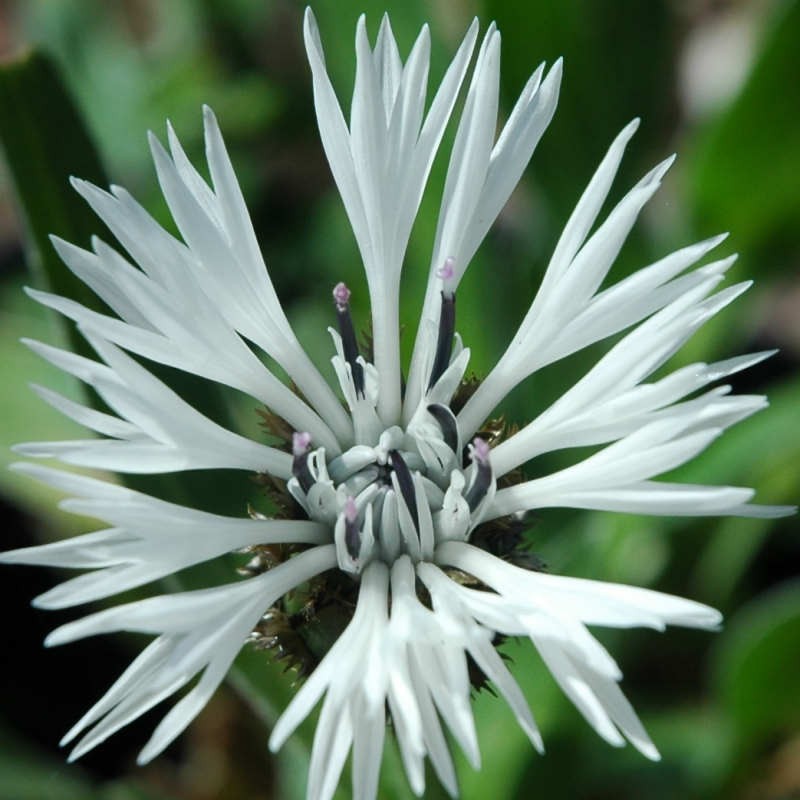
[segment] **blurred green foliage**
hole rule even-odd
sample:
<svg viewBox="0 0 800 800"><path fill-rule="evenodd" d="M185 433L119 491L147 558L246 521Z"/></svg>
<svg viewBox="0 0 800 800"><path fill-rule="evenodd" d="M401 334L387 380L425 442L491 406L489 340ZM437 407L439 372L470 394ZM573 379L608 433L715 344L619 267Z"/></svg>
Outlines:
<svg viewBox="0 0 800 800"><path fill-rule="evenodd" d="M353 72L353 29L358 13L366 10L373 33L385 9L406 52L423 20L432 22L434 82L473 14L496 20L504 36L502 90L506 110L539 60L566 57L561 105L520 187L473 263L459 298L459 313L478 375L491 366L523 316L561 226L613 135L634 115L644 117L614 190L616 196L673 149L684 155L624 249L611 277L618 279L677 246L730 228L726 252L743 251L733 278L754 277L756 288L694 337L675 363L722 358L746 350L780 345L785 352L736 386L741 390L770 394L773 408L742 424L674 476L678 480L755 485L763 502L796 502L800 487L798 355L800 304L797 174L800 166L800 3L642 3L635 0L422 2L338 0L315 5L333 78L343 98L349 95ZM157 189L143 133L171 118L196 164L202 162L200 104L211 104L221 120L274 280L300 338L322 370L328 369L329 286L342 279L354 288L354 309L363 326L367 323L366 289L353 240L318 143L301 35L302 5L291 2L129 0L125 2L21 0L7 10L3 28L14 44L39 46L55 60L57 75L39 55L11 62L0 80L2 135L28 226L52 285L73 292L42 236L53 229L81 243L102 230L63 184L67 173L99 179L99 163L55 87L60 73L72 93L113 182L128 186L167 227L171 224ZM511 641L504 647L544 734L548 755L537 757L504 704L485 691L474 700L484 763L481 773L458 761L463 798L677 798L768 799L800 797L800 593L796 580L799 550L795 521L655 519L551 510L530 530L531 544L555 572L648 585L715 604L727 615L726 628L717 637L686 631L603 633L626 674L625 689L662 752L663 761L651 765L629 749L615 752L599 741L561 694L529 646ZM28 742L9 715L0 725L0 800L79 797L94 800L195 800L302 797L313 719L277 758L268 754L264 730L249 748L222 728L199 750L195 733L157 769L135 770L133 741L116 777L65 765L44 744ZM20 335L65 342L68 334L22 294L22 260L11 232L4 243L0 353L7 378L0 402L0 442L75 437L75 427L31 398L23 384L31 379L77 396L77 389L18 345ZM743 82L706 112L689 109L684 86L709 77L686 69L689 42L731 17L748 26L754 46ZM236 715L270 724L291 695L290 679L258 653L245 650L230 681L245 703L225 695L192 728L201 731L231 703ZM438 158L407 257L402 298L408 351L426 274L447 158ZM148 486L153 491L227 513L242 511L256 489L212 473ZM591 365L603 348L595 348L545 371L516 392L503 410L511 422L528 419ZM0 491L6 502L31 514L41 536L55 539L92 525L56 512L50 493L0 471ZM252 405L165 372L181 393L254 436L259 434ZM387 742L381 798L410 797L394 745ZM231 565L220 562L179 577L185 586L227 581ZM210 751L223 775L216 784L202 779ZM567 452L543 459L534 469L546 471L575 457ZM41 692L70 692L69 678L56 676ZM431 774L427 797L445 796ZM28 597L6 612L15 616ZM51 729L47 746L62 733Z"/></svg>

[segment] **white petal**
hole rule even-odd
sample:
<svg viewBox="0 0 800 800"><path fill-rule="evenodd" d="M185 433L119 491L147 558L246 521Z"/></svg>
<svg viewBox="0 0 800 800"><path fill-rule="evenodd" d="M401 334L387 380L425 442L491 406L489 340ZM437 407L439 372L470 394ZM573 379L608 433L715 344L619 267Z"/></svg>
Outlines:
<svg viewBox="0 0 800 800"><path fill-rule="evenodd" d="M137 630L160 635L131 665L109 691L69 732L62 743L66 743L94 724L69 757L74 760L187 683L197 672L203 670L203 675L196 687L167 715L140 756L140 764L153 758L177 736L196 715L215 689L241 646L247 633L275 600L294 586L335 565L334 547L329 545L307 551L261 576L229 586L149 599L94 614L81 621L61 627L48 637L47 644L57 644L87 635L114 630Z"/></svg>
<svg viewBox="0 0 800 800"><path fill-rule="evenodd" d="M533 612L541 602L545 607L550 603L589 625L603 625L615 627L630 627L642 625L661 628L665 624L675 624L690 627L717 628L721 621L721 615L716 610L699 603L650 590L610 583L536 573L513 566L466 543L448 542L437 547L436 559L438 563L454 566L475 576L512 602L527 604Z"/></svg>
<svg viewBox="0 0 800 800"><path fill-rule="evenodd" d="M260 597L262 613L279 597L304 580L336 565L334 545L324 545L304 552L257 577L220 587L149 598L100 611L55 629L44 642L48 646L60 645L82 638L121 630L155 634L176 634L205 618L217 623L226 616L226 610L254 596Z"/></svg>
<svg viewBox="0 0 800 800"><path fill-rule="evenodd" d="M325 544L331 540L327 526L307 521L274 521L230 518L186 508L119 487L110 491L105 482L82 476L72 476L69 492L81 498L62 501L61 506L70 512L102 519L112 525L110 529L46 545L15 550L0 554L0 561L100 570L68 581L36 598L35 605L45 608L59 608L100 599L155 580L201 562L246 546L285 543ZM64 487L62 472L32 465L22 465L29 474L45 483Z"/></svg>
<svg viewBox="0 0 800 800"><path fill-rule="evenodd" d="M148 371L116 347L96 336L86 335L90 342L110 367L83 360L76 362L52 348L40 345L35 348L50 360L83 378L121 418L117 419L71 402L45 390L44 398L73 418L99 431L124 438L112 440L40 443L17 446L17 452L37 457L57 457L68 463L123 471L147 473L189 469L220 468L248 469L287 478L291 475L291 458L288 454L230 432L200 414Z"/></svg>
<svg viewBox="0 0 800 800"><path fill-rule="evenodd" d="M639 126L639 119L633 119L616 138L592 178L564 229L554 252L542 283L541 291L545 292L560 279L575 257L592 227L607 196L622 159L625 148Z"/></svg>
<svg viewBox="0 0 800 800"><path fill-rule="evenodd" d="M364 703L358 704L354 702L351 706L354 718L353 733L353 754L352 767L354 800L372 800L376 797L380 771L386 727L384 704L380 703L375 711L370 711Z"/></svg>
<svg viewBox="0 0 800 800"><path fill-rule="evenodd" d="M359 599L354 616L348 626L288 705L274 727L269 740L270 749L275 752L305 718L334 681L339 680L338 691L344 692L351 681L355 683L362 676L348 675L345 668L349 663L353 670L357 668L377 618L386 616L388 572L384 564L376 561L371 563L362 574Z"/></svg>

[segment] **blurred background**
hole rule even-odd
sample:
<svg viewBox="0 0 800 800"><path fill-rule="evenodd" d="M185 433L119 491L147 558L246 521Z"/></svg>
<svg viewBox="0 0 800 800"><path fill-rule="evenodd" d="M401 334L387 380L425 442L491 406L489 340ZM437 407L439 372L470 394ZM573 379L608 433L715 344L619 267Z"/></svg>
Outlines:
<svg viewBox="0 0 800 800"><path fill-rule="evenodd" d="M725 230L732 234L715 254L741 253L727 283L754 277L755 287L695 336L670 367L776 347L781 353L733 380L737 392L769 394L772 408L741 424L673 477L677 480L755 486L762 503L796 503L800 494L800 188L800 3L788 0L595 0L591 3L518 0L340 0L315 4L333 80L346 104L354 74L353 33L358 13L366 10L372 34L387 9L405 57L422 21L432 23L434 85L473 15L496 21L503 35L502 98L507 111L538 62L565 56L565 73L559 109L521 184L476 258L459 294L459 326L473 352L472 367L479 376L490 367L522 318L566 218L613 136L635 115L643 118L611 195L613 203L651 166L676 150L680 158L642 217L610 276L616 280L678 247ZM503 648L544 732L547 757L535 755L503 702L484 691L475 700L484 767L478 774L458 759L463 798L629 799L712 798L786 800L800 796L800 549L796 520L663 519L549 510L532 525L529 542L553 572L650 586L713 604L726 614L723 632L599 632L625 672L624 688L663 755L654 765L629 748L614 751L597 738L559 691L529 647L512 641ZM318 140L302 43L302 4L283 0L21 0L0 2L0 56L8 66L34 46L50 56L85 121L110 180L125 186L169 227L145 141L148 128L162 136L169 117L191 156L202 162L202 102L217 111L275 284L299 336L322 369L329 371L330 287L340 279L352 286L357 323L367 327L366 289L353 240ZM58 580L44 570L5 567L2 574L4 642L0 720L0 800L291 800L302 797L308 736L299 735L277 758L267 752L265 727L290 695L292 678L254 652L244 652L238 671L177 744L147 768L136 768L135 757L161 712L149 714L75 765L67 766L57 740L120 673L142 642L128 638L93 640L50 652L40 646L47 631L74 613L33 612L28 601ZM52 257L26 249L26 231L8 168L0 185L0 461L14 460L7 447L18 441L80 437L79 429L34 397L27 383L38 382L78 398L80 389L18 344L21 335L64 344L69 330L22 293L22 286L43 281L28 271ZM57 511L55 494L0 468L4 549L92 530L92 522ZM409 351L428 267L451 131L441 150L408 253L403 284L404 349ZM560 363L517 391L502 410L509 422L528 420L594 363L607 344ZM211 492L205 475L189 486L205 508L241 514L255 489L243 477L221 476ZM51 125L44 94L37 136L66 160L71 128ZM381 798L410 798L393 745L388 744ZM225 395L221 401L243 430L259 436L253 405ZM45 203L63 192L43 169L41 183L24 191ZM530 466L536 473L569 464L577 454L563 452ZM200 584L230 579L232 571L199 570L190 578ZM4 137L18 128L16 111L1 103ZM69 212L82 213L78 196L65 195ZM445 796L430 774L428 798ZM77 160L63 165L64 174L81 174ZM148 488L174 497L165 480Z"/></svg>

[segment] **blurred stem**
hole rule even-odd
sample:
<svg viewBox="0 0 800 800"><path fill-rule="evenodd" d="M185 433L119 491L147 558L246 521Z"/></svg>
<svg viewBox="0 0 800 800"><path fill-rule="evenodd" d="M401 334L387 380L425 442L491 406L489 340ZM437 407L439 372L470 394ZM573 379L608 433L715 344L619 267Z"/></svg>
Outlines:
<svg viewBox="0 0 800 800"><path fill-rule="evenodd" d="M97 229L97 222L92 213L68 191L70 175L79 175L99 185L108 185L106 174L95 146L51 59L35 49L0 67L0 141L25 227L25 249L27 262L39 284L54 292L71 298L97 311L106 311L100 300L61 263L49 240L51 234L80 243L86 243ZM67 327L70 344L77 353L92 356L91 348L71 325Z"/></svg>

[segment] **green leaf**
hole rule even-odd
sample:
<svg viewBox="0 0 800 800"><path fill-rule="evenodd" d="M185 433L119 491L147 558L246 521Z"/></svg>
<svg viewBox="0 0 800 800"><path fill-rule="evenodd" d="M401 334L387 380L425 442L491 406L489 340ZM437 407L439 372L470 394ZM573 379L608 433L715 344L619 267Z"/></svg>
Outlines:
<svg viewBox="0 0 800 800"><path fill-rule="evenodd" d="M732 718L739 741L744 745L773 744L776 733L783 731L788 735L800 726L800 685L797 680L795 667L800 649L800 582L793 581L759 597L740 613L729 620L727 631L716 653L715 683L724 706Z"/></svg>
<svg viewBox="0 0 800 800"><path fill-rule="evenodd" d="M0 117L0 138L28 229L31 248L54 290L66 294L95 307L99 305L90 291L67 271L46 241L49 233L84 242L97 229L97 223L93 215L64 190L70 175L78 175L101 185L107 183L104 170L92 141L51 60L42 52L30 51L20 58L4 65L0 72L0 99L4 112Z"/></svg>
<svg viewBox="0 0 800 800"><path fill-rule="evenodd" d="M796 467L800 454L800 446L796 434L798 405L800 401L800 382L795 380L769 391L770 407L736 426L710 448L674 474L674 480L689 482L756 486L759 490L755 498L756 503L795 503L800 492L800 475ZM693 572L692 583L706 602L724 606L761 547L767 534L776 524L774 520L762 519L724 518L715 524Z"/></svg>
<svg viewBox="0 0 800 800"><path fill-rule="evenodd" d="M0 105L4 112L0 117L0 139L26 228L26 257L39 282L55 292L72 298L96 310L104 310L103 304L61 262L47 238L52 234L77 242L86 242L98 227L97 220L68 187L69 176L78 175L100 185L108 183L98 154L76 108L68 94L52 61L42 52L29 51L17 60L6 64L0 70ZM89 345L73 330L70 334L71 343L79 352L90 353Z"/></svg>
<svg viewBox="0 0 800 800"><path fill-rule="evenodd" d="M57 493L51 489L18 473L8 470L7 465L20 459L10 448L24 439L40 438L46 440L81 438L85 433L84 429L34 397L27 383L15 378L23 375L28 381L48 385L55 390L78 400L75 383L70 376L53 370L48 364L19 342L20 331L24 331L28 337L46 339L52 337L52 320L49 313L44 307L32 302L23 294L21 282L16 279L0 285L0 306L3 310L0 320L0 361L6 374L16 377L6 382L0 395L0 417L5 423L0 430L0 490L31 514L37 513L46 523L44 527L59 531L61 535L79 532L82 528L74 523L76 518L57 510L55 500Z"/></svg>
<svg viewBox="0 0 800 800"><path fill-rule="evenodd" d="M691 173L694 202L701 227L734 231L736 243L758 267L761 274L786 268L791 249L781 245L795 241L795 233L800 222L797 181L800 170L800 82L797 78L797 32L800 25L800 2L778 3L755 67L736 101L701 136Z"/></svg>

